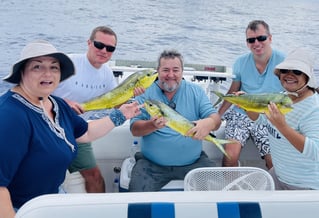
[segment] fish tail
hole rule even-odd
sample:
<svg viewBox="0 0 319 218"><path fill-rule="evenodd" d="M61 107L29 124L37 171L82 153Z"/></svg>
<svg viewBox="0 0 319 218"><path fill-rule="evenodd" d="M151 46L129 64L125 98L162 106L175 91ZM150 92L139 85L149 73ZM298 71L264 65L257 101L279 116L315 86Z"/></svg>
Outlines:
<svg viewBox="0 0 319 218"><path fill-rule="evenodd" d="M222 100L223 98L223 94L219 92L215 91L212 92L219 97L217 101L214 103L213 107L217 106Z"/></svg>
<svg viewBox="0 0 319 218"><path fill-rule="evenodd" d="M236 143L236 142L232 140L220 139L215 139L221 144L225 144Z"/></svg>
<svg viewBox="0 0 319 218"><path fill-rule="evenodd" d="M223 144L226 144L233 143L232 141L228 140L221 139L217 139L214 137L210 137L210 140L208 140L215 144L224 155L229 159L231 159L229 155L226 152L223 146Z"/></svg>

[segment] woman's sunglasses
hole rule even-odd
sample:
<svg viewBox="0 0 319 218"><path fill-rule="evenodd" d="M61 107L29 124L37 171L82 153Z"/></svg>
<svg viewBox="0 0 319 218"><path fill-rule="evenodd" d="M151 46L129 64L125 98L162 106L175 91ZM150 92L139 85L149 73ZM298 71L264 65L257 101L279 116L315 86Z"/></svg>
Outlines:
<svg viewBox="0 0 319 218"><path fill-rule="evenodd" d="M105 45L104 43L97 41L93 41L93 43L95 47L96 48L100 50L104 49L105 47L106 49L106 51L109 52L114 52L116 48L116 47L108 45Z"/></svg>
<svg viewBox="0 0 319 218"><path fill-rule="evenodd" d="M257 37L251 38L247 38L246 41L251 44L254 43L255 43L256 39L257 40L260 42L266 41L265 40L269 37L266 35L262 35Z"/></svg>
<svg viewBox="0 0 319 218"><path fill-rule="evenodd" d="M280 72L282 74L286 74L290 72L291 72L296 75L299 76L303 74L303 72L298 70L291 70L285 69L281 69Z"/></svg>

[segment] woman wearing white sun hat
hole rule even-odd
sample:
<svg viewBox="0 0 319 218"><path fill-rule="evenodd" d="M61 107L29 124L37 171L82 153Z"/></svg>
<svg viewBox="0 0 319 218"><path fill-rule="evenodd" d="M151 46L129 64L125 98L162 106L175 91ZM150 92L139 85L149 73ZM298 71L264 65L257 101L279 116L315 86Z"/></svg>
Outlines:
<svg viewBox="0 0 319 218"><path fill-rule="evenodd" d="M40 195L54 193L58 193L60 185L64 179L66 170L77 153L77 142L88 142L96 139L106 134L116 126L123 124L125 120L131 118L140 113L137 103L125 104L118 109L112 111L109 116L88 123L77 115L68 105L65 101L60 98L50 95L60 82L73 75L75 70L72 62L63 52L58 52L52 44L42 40L38 40L27 44L22 51L20 59L14 64L11 73L3 79L16 85L0 97L0 142L0 217L14 217L16 210L29 200Z"/></svg>
<svg viewBox="0 0 319 218"><path fill-rule="evenodd" d="M269 139L273 164L273 168L269 171L272 175L275 181L275 185L277 190L312 189L319 189L319 109L319 97L316 91L317 85L313 70L314 63L314 59L310 52L302 48L297 48L290 53L283 62L277 65L274 72L278 77L282 85L293 102L293 110L285 115L280 112L274 103L270 103L268 107L270 111L268 114L259 116L256 122L268 122Z"/></svg>

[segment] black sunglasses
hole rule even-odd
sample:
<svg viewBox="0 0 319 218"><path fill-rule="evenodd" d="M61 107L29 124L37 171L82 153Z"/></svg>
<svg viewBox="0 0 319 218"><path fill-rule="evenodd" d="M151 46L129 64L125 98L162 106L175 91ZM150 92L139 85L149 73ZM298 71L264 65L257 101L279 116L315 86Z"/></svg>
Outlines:
<svg viewBox="0 0 319 218"><path fill-rule="evenodd" d="M171 102L168 103L168 106L175 110L176 108L176 104L175 103L171 101Z"/></svg>
<svg viewBox="0 0 319 218"><path fill-rule="evenodd" d="M254 38L247 38L246 40L247 42L253 44L251 43L255 43L256 39L260 42L262 42L266 40L267 40L268 36L266 35L262 35Z"/></svg>
<svg viewBox="0 0 319 218"><path fill-rule="evenodd" d="M285 69L281 69L280 72L282 74L286 74L290 72L291 72L296 75L299 76L303 74L303 72L298 70L291 70Z"/></svg>
<svg viewBox="0 0 319 218"><path fill-rule="evenodd" d="M101 50L105 48L106 48L106 51L109 52L114 52L116 48L116 47L108 45L105 45L104 43L97 41L93 41L94 46L98 49Z"/></svg>

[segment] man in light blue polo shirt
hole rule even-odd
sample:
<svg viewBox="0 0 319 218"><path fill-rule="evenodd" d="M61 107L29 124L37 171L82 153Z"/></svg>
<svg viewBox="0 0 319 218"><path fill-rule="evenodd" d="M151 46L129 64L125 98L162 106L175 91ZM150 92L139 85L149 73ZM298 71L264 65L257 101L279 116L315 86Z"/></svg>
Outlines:
<svg viewBox="0 0 319 218"><path fill-rule="evenodd" d="M261 93L280 92L284 90L278 79L273 73L275 66L284 60L285 55L271 47L272 37L267 23L261 20L254 20L249 23L246 29L246 38L247 46L252 52L240 56L235 62L233 66L233 73L235 76L229 89L228 93L233 93L239 91L243 91L246 93ZM266 166L269 170L272 166L268 137L268 133L266 127L262 125L256 125L249 119L244 111L236 106L233 106L231 110L225 113L231 105L229 102L224 101L219 110L219 114L224 116L226 123L225 131L226 139L232 139L238 142L225 145L225 151L232 157L230 159L224 156L223 161L223 166L231 167L238 166L238 162L242 146L243 147L247 141L251 136L262 158L265 159Z"/></svg>
<svg viewBox="0 0 319 218"><path fill-rule="evenodd" d="M183 62L181 54L175 51L164 51L160 56L157 69L158 73L158 80L153 83L144 93L135 99L141 104L147 99L152 99L160 101L170 106L189 120L196 122L196 125L189 132L194 137L186 137L165 126L165 122L164 118L152 117L144 110L142 114L131 120L131 131L133 135L141 137L141 152L136 155L136 163L132 170L131 178L129 188L130 191L158 191L170 181L178 179L183 179L187 172L195 168L202 167L215 166L215 164L202 150L202 141L212 130L216 130L220 127L221 119L217 112L213 107L209 99L203 89L199 86L190 82L183 80Z"/></svg>

